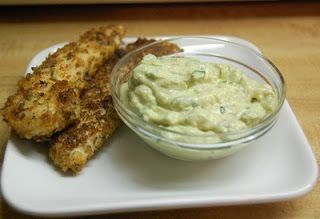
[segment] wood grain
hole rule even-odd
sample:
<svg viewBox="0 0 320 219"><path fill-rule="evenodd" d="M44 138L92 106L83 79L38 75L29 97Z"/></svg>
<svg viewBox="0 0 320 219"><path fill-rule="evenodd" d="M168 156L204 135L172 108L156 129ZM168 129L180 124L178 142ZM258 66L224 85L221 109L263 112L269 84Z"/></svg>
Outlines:
<svg viewBox="0 0 320 219"><path fill-rule="evenodd" d="M0 7L0 107L2 107L7 97L15 91L17 80L23 76L27 64L36 52L53 44L72 40L89 28L108 23L122 23L128 28L128 35L169 35L192 34L221 34L239 36L252 42L262 49L263 53L273 61L283 73L287 84L287 98L319 160L320 156L320 144L319 140L320 130L320 3L314 2L266 2L264 3L226 3L135 5L58 6L24 7ZM225 207L219 207L163 211L145 212L108 215L108 218L249 218L320 218L320 187L318 183L311 193L296 200L267 204ZM2 218L34 218L22 214L12 209L1 199L0 210ZM0 152L2 157L9 133L9 129L4 122L0 122ZM106 218L105 215L98 218Z"/></svg>

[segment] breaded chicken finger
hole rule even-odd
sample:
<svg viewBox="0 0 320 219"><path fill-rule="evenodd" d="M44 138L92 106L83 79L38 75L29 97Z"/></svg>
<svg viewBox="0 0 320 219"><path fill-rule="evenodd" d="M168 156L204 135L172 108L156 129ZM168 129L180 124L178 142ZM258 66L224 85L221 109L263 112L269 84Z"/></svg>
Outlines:
<svg viewBox="0 0 320 219"><path fill-rule="evenodd" d="M101 147L105 139L110 136L119 125L120 121L112 104L112 99L110 93L110 89L108 85L110 72L119 57L115 56L104 65L93 80L87 81L88 85L81 99L80 112L80 116L75 124L65 131L60 133L53 142L50 148L49 155L56 166L60 167L62 171L72 170L74 172L80 171L86 163L89 158L93 156L96 151Z"/></svg>
<svg viewBox="0 0 320 219"><path fill-rule="evenodd" d="M104 140L109 137L120 124L120 120L117 115L113 106L111 96L109 85L109 76L113 67L119 58L116 54L113 58L106 62L106 63L100 70L93 79L88 81L81 100L81 111L79 119L76 124L65 131L60 133L53 142L50 149L49 155L54 164L60 168L64 172L70 170L75 173L81 170L86 163L103 144ZM156 55L165 55L180 51L180 50L176 45L168 43L163 43L142 53L128 65L126 71L130 72L138 62L148 53L152 53ZM136 42L128 45L124 51L125 54L138 47L154 42L155 40L138 39Z"/></svg>
<svg viewBox="0 0 320 219"><path fill-rule="evenodd" d="M18 91L13 96L9 97L2 112L4 119L13 129L19 136L28 139L33 139L37 141L41 141L49 139L52 134L65 128L74 123L80 114L80 93L83 88L85 78L93 76L106 59L112 56L118 47L125 32L124 28L120 26L109 25L109 26L93 29L82 35L78 41L68 44L49 56L40 66L33 69L33 74L29 74L18 83Z"/></svg>

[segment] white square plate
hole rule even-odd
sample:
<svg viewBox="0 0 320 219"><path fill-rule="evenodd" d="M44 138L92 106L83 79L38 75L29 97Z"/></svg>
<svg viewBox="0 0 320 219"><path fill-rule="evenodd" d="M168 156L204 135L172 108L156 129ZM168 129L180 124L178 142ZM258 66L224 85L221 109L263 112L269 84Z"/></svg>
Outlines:
<svg viewBox="0 0 320 219"><path fill-rule="evenodd" d="M51 163L48 158L48 145L43 145L19 139L12 135L8 142L5 154L1 179L1 188L3 196L10 205L19 210L29 214L53 216L79 215L142 210L227 205L269 202L290 199L300 196L310 191L317 181L318 168L314 155L306 138L287 102L286 101L280 113L279 120L272 130L263 137L243 150L233 155L223 159L201 162L185 162L166 157L145 145L133 132L123 125L105 144L101 151L97 154L77 176L65 175L59 172ZM28 67L28 73L31 67L40 64L47 55L64 44L59 44L44 50L35 56ZM258 50L255 46L248 42L235 37L217 36L237 42ZM135 38L127 38L127 43Z"/></svg>

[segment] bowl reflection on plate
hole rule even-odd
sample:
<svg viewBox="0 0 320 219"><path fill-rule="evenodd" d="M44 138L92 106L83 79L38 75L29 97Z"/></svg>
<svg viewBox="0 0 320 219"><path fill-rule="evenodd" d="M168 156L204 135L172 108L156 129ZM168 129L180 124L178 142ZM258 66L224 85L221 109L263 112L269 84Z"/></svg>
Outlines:
<svg viewBox="0 0 320 219"><path fill-rule="evenodd" d="M155 149L167 155L178 159L191 161L213 159L224 157L238 151L262 136L270 130L277 120L279 112L285 99L285 84L282 76L278 69L265 57L258 52L248 47L226 40L216 38L204 37L181 37L163 40L166 42L173 43L179 46L183 51L172 55L196 58L202 61L217 63L223 63L235 66L251 78L261 82L265 82L271 85L275 92L277 100L277 106L274 112L269 115L260 123L252 128L239 131L206 135L192 135L170 130L145 121L140 117L124 105L120 100L120 85L128 80L128 75L126 69L128 64L133 62L139 54L163 42L159 41L131 52L121 59L113 69L111 77L111 89L115 107L121 119L137 134L149 145Z"/></svg>

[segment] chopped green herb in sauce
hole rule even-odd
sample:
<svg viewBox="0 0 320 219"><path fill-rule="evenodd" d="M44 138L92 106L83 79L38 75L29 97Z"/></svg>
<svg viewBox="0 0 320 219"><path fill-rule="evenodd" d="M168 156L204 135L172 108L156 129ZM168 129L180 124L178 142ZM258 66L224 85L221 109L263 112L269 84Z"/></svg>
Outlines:
<svg viewBox="0 0 320 219"><path fill-rule="evenodd" d="M223 114L225 113L225 108L222 106L220 106L220 113Z"/></svg>
<svg viewBox="0 0 320 219"><path fill-rule="evenodd" d="M195 70L191 73L194 74L195 74L199 73L204 75L206 72L205 70Z"/></svg>

